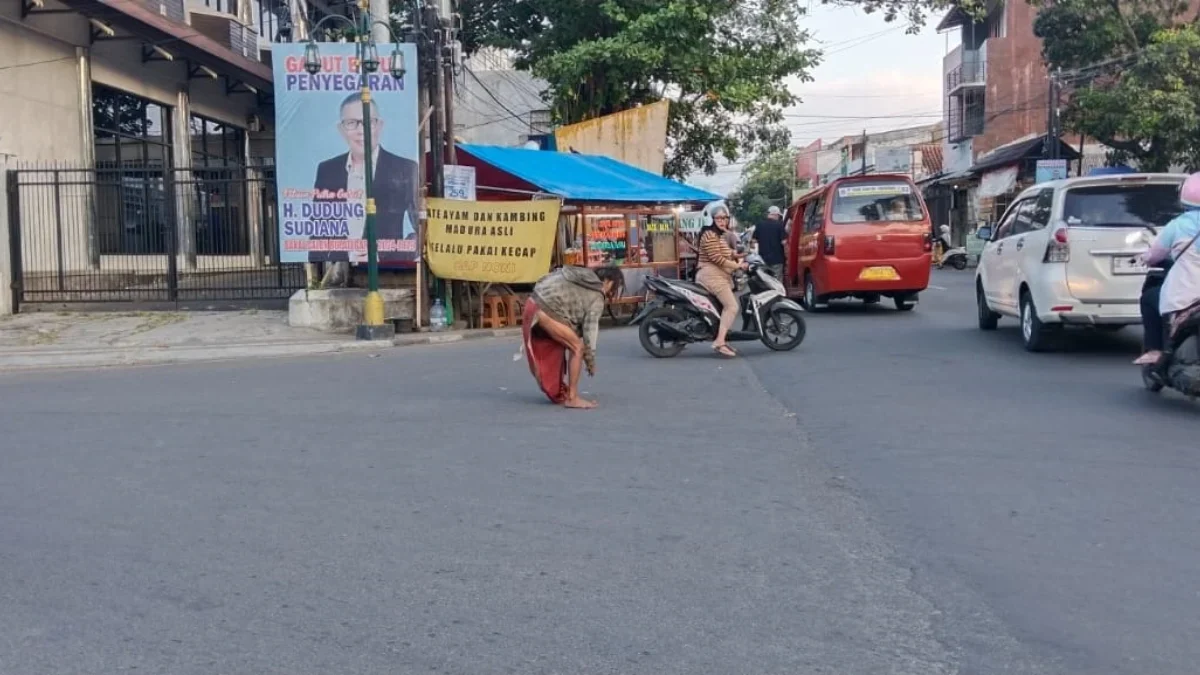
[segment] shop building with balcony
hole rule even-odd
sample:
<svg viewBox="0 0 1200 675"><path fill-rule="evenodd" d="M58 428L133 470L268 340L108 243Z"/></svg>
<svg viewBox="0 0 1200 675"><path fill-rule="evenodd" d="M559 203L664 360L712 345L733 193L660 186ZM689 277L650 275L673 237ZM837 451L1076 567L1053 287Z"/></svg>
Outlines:
<svg viewBox="0 0 1200 675"><path fill-rule="evenodd" d="M331 8L301 0L10 0L0 6L0 161L7 170L8 229L18 228L22 243L20 254L27 292L40 272L57 278L56 287L68 297L74 277L96 286L99 277L136 276L175 266L184 270L261 268L273 265L274 154L271 41L301 38L302 29Z"/></svg>
<svg viewBox="0 0 1200 675"><path fill-rule="evenodd" d="M935 221L951 224L955 239L960 241L981 221L989 220L1008 205L1008 199L1034 178L1037 160L1051 156L1047 134L1050 112L1050 77L1042 58L1041 43L1032 30L1037 10L1025 0L992 0L982 18L976 18L955 7L938 24L938 31L958 33L958 45L943 57L943 78L945 129L942 174L932 181L926 193L927 201L945 205L945 213L935 214ZM1078 160L1080 152L1061 140L1057 157Z"/></svg>

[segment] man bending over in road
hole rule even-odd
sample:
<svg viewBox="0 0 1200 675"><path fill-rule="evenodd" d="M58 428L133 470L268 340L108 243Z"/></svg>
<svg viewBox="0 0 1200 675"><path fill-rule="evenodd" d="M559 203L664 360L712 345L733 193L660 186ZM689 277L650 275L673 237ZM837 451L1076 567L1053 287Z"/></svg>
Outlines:
<svg viewBox="0 0 1200 675"><path fill-rule="evenodd" d="M596 404L578 397L582 365L586 363L589 375L595 375L595 354L600 320L607 302L618 295L624 286L624 278L620 269L612 267L595 268L565 267L547 275L537 282L525 306L523 316L523 346L532 374L551 401L569 408L594 408ZM570 351L569 363L565 356Z"/></svg>

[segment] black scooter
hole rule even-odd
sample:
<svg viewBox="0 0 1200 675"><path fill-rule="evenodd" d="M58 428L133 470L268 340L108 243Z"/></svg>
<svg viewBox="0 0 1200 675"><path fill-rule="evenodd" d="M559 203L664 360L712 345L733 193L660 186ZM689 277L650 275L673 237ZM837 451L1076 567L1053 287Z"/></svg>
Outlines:
<svg viewBox="0 0 1200 675"><path fill-rule="evenodd" d="M1194 398L1200 394L1200 312L1187 319L1168 337L1162 357L1154 364L1142 366L1141 373L1144 387L1151 392L1158 392L1167 387ZM1158 266L1148 270L1142 289L1142 295L1162 286L1173 263L1168 258ZM1151 228L1146 229L1153 235L1157 232Z"/></svg>

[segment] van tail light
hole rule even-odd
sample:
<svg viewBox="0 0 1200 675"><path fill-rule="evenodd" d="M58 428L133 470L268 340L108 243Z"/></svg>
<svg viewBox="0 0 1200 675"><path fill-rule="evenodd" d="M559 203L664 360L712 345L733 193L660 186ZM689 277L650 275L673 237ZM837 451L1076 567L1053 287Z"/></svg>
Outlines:
<svg viewBox="0 0 1200 675"><path fill-rule="evenodd" d="M825 255L833 255L835 251L835 239L833 235L826 235L824 241L824 251Z"/></svg>
<svg viewBox="0 0 1200 675"><path fill-rule="evenodd" d="M1070 247L1068 239L1068 230L1064 225L1054 231L1048 243L1044 257L1043 262L1048 263L1065 263L1070 261Z"/></svg>
<svg viewBox="0 0 1200 675"><path fill-rule="evenodd" d="M933 248L933 240L932 233L926 232L923 238L923 248L924 252L932 252Z"/></svg>

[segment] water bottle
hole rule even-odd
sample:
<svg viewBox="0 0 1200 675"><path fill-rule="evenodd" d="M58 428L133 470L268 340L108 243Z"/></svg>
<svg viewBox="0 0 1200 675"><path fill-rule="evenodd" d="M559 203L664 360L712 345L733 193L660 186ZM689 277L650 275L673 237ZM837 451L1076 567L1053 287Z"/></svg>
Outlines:
<svg viewBox="0 0 1200 675"><path fill-rule="evenodd" d="M446 316L445 309L440 298L435 300L430 312L430 326L432 331L443 331L446 327Z"/></svg>

